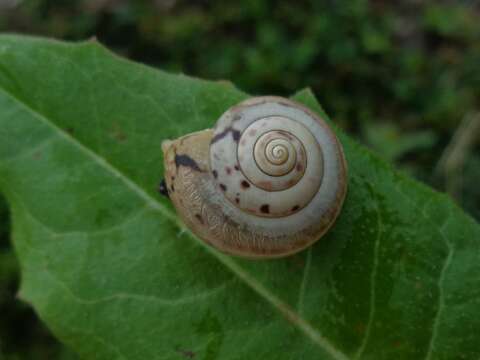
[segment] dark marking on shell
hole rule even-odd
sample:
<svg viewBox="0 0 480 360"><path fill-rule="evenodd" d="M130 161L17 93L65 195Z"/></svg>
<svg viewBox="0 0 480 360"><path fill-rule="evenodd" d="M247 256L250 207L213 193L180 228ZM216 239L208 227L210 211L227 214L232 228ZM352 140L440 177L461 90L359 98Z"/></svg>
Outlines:
<svg viewBox="0 0 480 360"><path fill-rule="evenodd" d="M172 184L170 188L171 192L175 192L174 184Z"/></svg>
<svg viewBox="0 0 480 360"><path fill-rule="evenodd" d="M258 185L259 186L264 189L268 190L272 190L273 189L273 185L271 181L261 181L257 183Z"/></svg>
<svg viewBox="0 0 480 360"><path fill-rule="evenodd" d="M231 127L227 127L221 132L215 135L211 140L211 145L217 142L225 137L230 133L232 133L232 137L235 142L238 142L241 134L239 130L234 129Z"/></svg>
<svg viewBox="0 0 480 360"><path fill-rule="evenodd" d="M227 186L226 185L221 183L220 185L219 183L219 188L220 186L221 190L225 192L227 190Z"/></svg>
<svg viewBox="0 0 480 360"><path fill-rule="evenodd" d="M236 196L235 201L238 205L240 203L240 199L237 197Z"/></svg>
<svg viewBox="0 0 480 360"><path fill-rule="evenodd" d="M268 204L264 204L260 207L260 211L263 213L268 214L270 212L269 207L269 205Z"/></svg>
<svg viewBox="0 0 480 360"><path fill-rule="evenodd" d="M195 213L195 217L203 226L204 222L204 221L201 215L197 213L196 215Z"/></svg>
<svg viewBox="0 0 480 360"><path fill-rule="evenodd" d="M228 175L230 175L232 171L230 167L226 166L228 167L225 167L225 170Z"/></svg>
<svg viewBox="0 0 480 360"><path fill-rule="evenodd" d="M178 167L183 166L192 169L192 170L202 172L202 171L194 159L193 159L189 156L185 154L180 155L176 153L175 158L175 165Z"/></svg>
<svg viewBox="0 0 480 360"><path fill-rule="evenodd" d="M233 130L232 128L232 136L235 142L238 142L240 138L241 134L240 131L236 130Z"/></svg>
<svg viewBox="0 0 480 360"><path fill-rule="evenodd" d="M214 178L218 178L218 173L215 169L214 171L213 169L212 174L214 177Z"/></svg>
<svg viewBox="0 0 480 360"><path fill-rule="evenodd" d="M298 109L298 106L295 104L291 104L281 100L280 100L275 101L279 104L289 108L294 108Z"/></svg>
<svg viewBox="0 0 480 360"><path fill-rule="evenodd" d="M242 180L241 182L241 186L243 189L247 189L251 186L250 185L246 180Z"/></svg>
<svg viewBox="0 0 480 360"><path fill-rule="evenodd" d="M291 211L295 212L296 211L301 207L298 205L296 205L292 207Z"/></svg>
<svg viewBox="0 0 480 360"><path fill-rule="evenodd" d="M242 116L239 114L235 114L232 120L232 122L235 122L241 120Z"/></svg>
<svg viewBox="0 0 480 360"><path fill-rule="evenodd" d="M302 172L303 170L303 165L300 163L299 162L296 166L296 168L298 172Z"/></svg>
<svg viewBox="0 0 480 360"><path fill-rule="evenodd" d="M234 168L236 171L240 171L240 169L238 165L235 165Z"/></svg>
<svg viewBox="0 0 480 360"><path fill-rule="evenodd" d="M290 179L285 183L286 187L291 187L296 184L296 179Z"/></svg>
<svg viewBox="0 0 480 360"><path fill-rule="evenodd" d="M165 180L166 179L162 179L158 187L158 192L162 195L168 198L169 198L169 196L168 189Z"/></svg>

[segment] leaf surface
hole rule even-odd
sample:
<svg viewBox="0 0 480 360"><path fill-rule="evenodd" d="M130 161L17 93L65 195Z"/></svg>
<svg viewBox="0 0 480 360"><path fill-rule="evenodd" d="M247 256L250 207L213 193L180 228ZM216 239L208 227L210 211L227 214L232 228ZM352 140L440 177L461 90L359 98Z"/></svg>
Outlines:
<svg viewBox="0 0 480 360"><path fill-rule="evenodd" d="M22 269L21 298L29 302L58 337L86 359L436 359L478 359L480 352L480 227L447 198L402 175L337 129L349 163L349 192L340 218L326 237L307 250L290 258L268 261L252 261L229 257L205 246L180 224L170 203L156 192L163 173L161 141L212 126L223 111L248 96L226 82L209 82L166 73L120 59L94 42L72 44L15 36L0 36L0 191L6 196L12 213L13 239ZM311 93L306 89L293 96L327 118Z"/></svg>

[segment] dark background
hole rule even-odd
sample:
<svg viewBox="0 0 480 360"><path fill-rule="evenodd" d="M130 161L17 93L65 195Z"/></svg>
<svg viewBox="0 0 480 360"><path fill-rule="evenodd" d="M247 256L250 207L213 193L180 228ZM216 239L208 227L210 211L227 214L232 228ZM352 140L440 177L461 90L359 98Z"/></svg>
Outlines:
<svg viewBox="0 0 480 360"><path fill-rule="evenodd" d="M0 31L41 35L70 40L84 40L93 36L119 54L163 69L209 79L227 79L251 94L277 94L286 96L306 86L311 87L330 116L351 135L406 172L441 191L448 192L472 217L480 218L480 2L475 0L449 1L407 0L401 1L361 0L277 1L263 0L229 1L221 0L166 0L144 1L104 0L92 1L0 0ZM18 265L9 242L9 221L6 206L0 197L0 359L74 359L73 355L54 340L28 306L15 299L19 281Z"/></svg>

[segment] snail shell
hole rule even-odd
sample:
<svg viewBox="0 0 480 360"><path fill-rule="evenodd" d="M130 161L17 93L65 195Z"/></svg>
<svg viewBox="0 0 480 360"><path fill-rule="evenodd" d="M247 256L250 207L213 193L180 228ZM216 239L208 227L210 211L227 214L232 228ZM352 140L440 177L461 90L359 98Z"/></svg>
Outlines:
<svg viewBox="0 0 480 360"><path fill-rule="evenodd" d="M281 257L300 251L319 239L332 225L340 211L346 192L347 183L345 159L341 145L332 131L322 119L304 106L287 99L269 96L249 99L227 110L221 117L214 128L190 134L173 141L166 140L162 144L165 162L165 181L169 196L183 221L202 240L226 253L253 258Z"/></svg>

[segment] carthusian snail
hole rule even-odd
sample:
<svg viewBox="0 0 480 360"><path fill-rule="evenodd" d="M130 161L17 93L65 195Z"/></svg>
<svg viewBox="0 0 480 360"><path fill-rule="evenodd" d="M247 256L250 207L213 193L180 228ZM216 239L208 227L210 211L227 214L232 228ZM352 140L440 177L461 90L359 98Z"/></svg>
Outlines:
<svg viewBox="0 0 480 360"><path fill-rule="evenodd" d="M202 240L226 253L253 258L268 258L286 256L302 250L317 240L330 228L340 211L346 192L347 182L345 158L340 143L330 128L320 117L304 106L285 98L268 96L249 99L227 110L218 121L215 128L193 133L172 141L167 140L162 143L165 165L165 180L164 187L185 224Z"/></svg>

